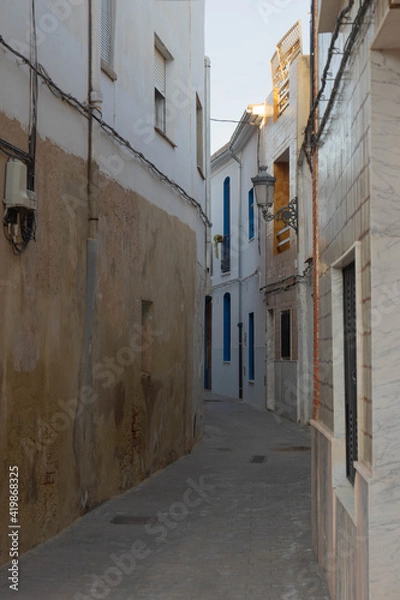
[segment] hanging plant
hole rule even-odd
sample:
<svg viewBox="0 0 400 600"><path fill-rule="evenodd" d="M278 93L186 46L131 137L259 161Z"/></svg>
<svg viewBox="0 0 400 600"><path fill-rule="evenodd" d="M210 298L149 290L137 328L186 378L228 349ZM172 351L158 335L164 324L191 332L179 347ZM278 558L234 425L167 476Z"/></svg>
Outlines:
<svg viewBox="0 0 400 600"><path fill-rule="evenodd" d="M220 234L216 234L213 239L214 239L214 245L215 255L216 259L219 259L219 253L218 244L223 243L224 241L224 236Z"/></svg>

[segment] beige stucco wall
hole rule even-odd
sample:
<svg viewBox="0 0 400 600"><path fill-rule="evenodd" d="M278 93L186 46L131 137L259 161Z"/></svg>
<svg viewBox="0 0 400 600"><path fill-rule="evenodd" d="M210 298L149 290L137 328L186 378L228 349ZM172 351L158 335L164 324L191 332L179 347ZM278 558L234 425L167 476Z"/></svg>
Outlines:
<svg viewBox="0 0 400 600"><path fill-rule="evenodd" d="M0 235L0 309L3 316L0 329L1 421L0 451L1 463L0 523L7 524L7 475L9 465L18 465L20 478L21 551L25 551L59 531L84 512L109 497L123 491L191 449L195 436L201 435L202 421L199 398L194 398L194 381L198 395L201 378L198 374L200 333L195 333L202 304L202 270L196 259L196 235L188 225L102 175L99 181L99 229L97 243L96 280L90 360L88 364L84 331L87 326L86 294L88 217L86 191L87 167L84 161L65 152L49 141L39 138L37 153L38 237L21 256L14 256L4 236ZM150 374L142 375L142 301L151 302L151 333L145 344L151 357ZM27 134L0 113L0 128L5 137L25 148ZM6 157L0 154L0 189L4 189ZM0 562L7 561L7 547L1 546ZM160 195L172 193L160 184ZM193 433L194 413L197 424Z"/></svg>
<svg viewBox="0 0 400 600"><path fill-rule="evenodd" d="M284 226L280 221L265 222L265 302L268 313L266 332L267 344L266 358L267 366L267 406L285 417L297 421L308 422L311 413L312 397L312 369L308 354L312 344L311 310L311 279L303 276L309 266L304 262L310 255L310 239L308 235L304 215L311 213L311 196L306 192L307 166L298 167L299 153L304 137L304 131L310 108L310 56L299 55L289 67L290 97L289 105L280 117L267 119L263 131L263 158L269 170L277 179L274 191L274 212L296 197L298 201L299 227L298 234L292 229L277 237ZM292 349L290 361L281 359L281 311L291 310L291 343ZM277 243L289 238L291 242L277 250ZM273 93L266 99L270 105L273 101Z"/></svg>

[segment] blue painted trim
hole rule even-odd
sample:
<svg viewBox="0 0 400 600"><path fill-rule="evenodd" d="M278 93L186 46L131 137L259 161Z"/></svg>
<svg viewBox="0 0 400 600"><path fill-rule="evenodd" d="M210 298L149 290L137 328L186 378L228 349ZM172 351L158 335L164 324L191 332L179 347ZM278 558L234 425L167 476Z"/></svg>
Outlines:
<svg viewBox="0 0 400 600"><path fill-rule="evenodd" d="M231 296L229 293L225 293L223 300L223 358L224 362L230 362L231 358Z"/></svg>

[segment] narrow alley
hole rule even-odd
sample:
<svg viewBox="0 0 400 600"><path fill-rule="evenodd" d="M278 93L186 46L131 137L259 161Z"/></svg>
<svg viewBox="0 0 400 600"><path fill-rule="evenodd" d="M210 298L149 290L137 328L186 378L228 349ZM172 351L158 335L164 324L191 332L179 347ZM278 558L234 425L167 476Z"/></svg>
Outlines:
<svg viewBox="0 0 400 600"><path fill-rule="evenodd" d="M83 600L108 598L120 600L328 600L328 594L319 574L311 548L310 515L310 438L308 429L242 403L209 393L205 398L206 430L204 440L195 447L192 453L159 472L140 485L89 513L56 537L23 556L20 562L20 600ZM7 566L1 570L1 599L15 597L7 583Z"/></svg>

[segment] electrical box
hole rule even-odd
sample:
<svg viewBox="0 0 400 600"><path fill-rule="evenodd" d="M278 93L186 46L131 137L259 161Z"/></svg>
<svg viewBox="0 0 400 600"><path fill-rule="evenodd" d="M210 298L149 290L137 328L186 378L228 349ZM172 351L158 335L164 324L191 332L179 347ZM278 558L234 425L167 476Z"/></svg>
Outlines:
<svg viewBox="0 0 400 600"><path fill-rule="evenodd" d="M37 210L37 197L35 192L27 189L27 168L25 164L16 159L11 159L7 162L6 171L6 180L4 204L8 208L25 208L31 210Z"/></svg>

